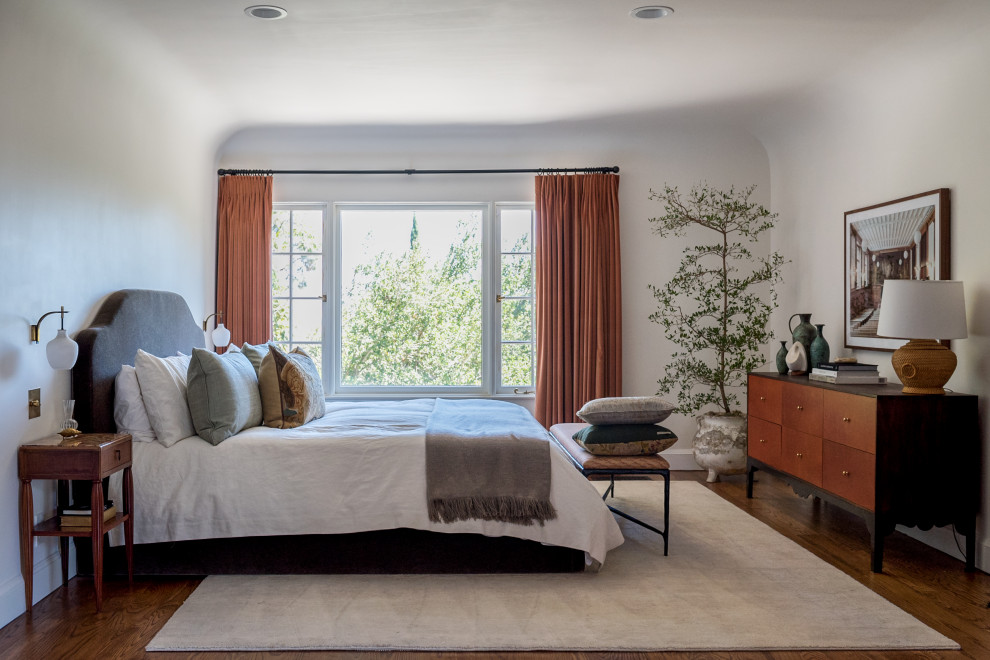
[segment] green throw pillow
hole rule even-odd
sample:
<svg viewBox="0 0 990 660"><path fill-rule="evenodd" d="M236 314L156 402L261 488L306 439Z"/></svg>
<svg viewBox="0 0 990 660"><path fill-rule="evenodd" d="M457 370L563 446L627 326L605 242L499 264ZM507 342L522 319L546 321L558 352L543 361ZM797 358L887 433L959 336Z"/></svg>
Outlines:
<svg viewBox="0 0 990 660"><path fill-rule="evenodd" d="M575 441L591 454L609 456L652 455L667 449L677 443L677 436L667 428L654 424L612 424L610 425L592 425L579 430L572 436Z"/></svg>
<svg viewBox="0 0 990 660"><path fill-rule="evenodd" d="M228 352L220 355L204 349L194 348L187 374L187 397L194 428L201 438L215 445L246 428L260 425L263 417L257 377L249 360L241 352Z"/></svg>
<svg viewBox="0 0 990 660"><path fill-rule="evenodd" d="M255 371L256 375L259 373L261 364L263 359L269 352L269 348L267 344L261 345L252 345L245 342L240 349L243 354L249 359Z"/></svg>

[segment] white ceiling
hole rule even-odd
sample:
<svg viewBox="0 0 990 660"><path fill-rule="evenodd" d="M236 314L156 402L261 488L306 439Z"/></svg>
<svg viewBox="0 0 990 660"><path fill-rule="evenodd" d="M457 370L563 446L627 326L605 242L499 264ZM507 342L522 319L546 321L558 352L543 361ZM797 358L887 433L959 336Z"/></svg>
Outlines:
<svg viewBox="0 0 990 660"><path fill-rule="evenodd" d="M80 17L105 43L138 62L158 63L158 75L181 81L189 93L208 98L221 110L228 126L268 124L475 124L532 123L719 108L764 108L890 44L901 43L936 23L943 12L990 4L982 0L667 0L676 10L672 17L653 21L633 20L627 12L645 2L634 0L274 0L290 14L279 21L263 21L245 16L249 0L88 0Z"/></svg>

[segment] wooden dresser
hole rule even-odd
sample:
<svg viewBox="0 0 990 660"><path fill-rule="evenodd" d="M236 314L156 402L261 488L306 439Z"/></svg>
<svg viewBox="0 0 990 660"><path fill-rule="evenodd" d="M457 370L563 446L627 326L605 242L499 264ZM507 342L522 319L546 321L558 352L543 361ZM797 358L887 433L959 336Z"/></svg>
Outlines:
<svg viewBox="0 0 990 660"><path fill-rule="evenodd" d="M748 383L748 461L747 496L753 497L754 472L761 469L785 479L800 496L812 495L863 516L871 534L873 572L882 571L883 540L898 524L927 530L934 526L952 525L965 537L966 571L975 569L975 519L978 512L981 462L977 396L954 393L942 395L905 395L899 384L839 386L810 381L806 376L791 376L772 373L750 373Z"/></svg>

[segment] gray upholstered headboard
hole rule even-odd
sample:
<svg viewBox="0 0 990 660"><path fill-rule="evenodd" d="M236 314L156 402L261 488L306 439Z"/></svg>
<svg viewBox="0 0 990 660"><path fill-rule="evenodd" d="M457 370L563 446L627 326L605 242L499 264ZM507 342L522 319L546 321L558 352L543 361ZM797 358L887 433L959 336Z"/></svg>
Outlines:
<svg viewBox="0 0 990 660"><path fill-rule="evenodd" d="M133 365L136 353L139 348L158 356L176 355L177 350L190 355L193 347L204 347L205 342L203 329L194 319L184 299L177 294L163 291L135 289L124 289L111 294L103 303L90 326L79 332L75 338L79 346L78 360L72 371L72 387L75 400L75 416L83 432L116 432L113 416L115 378L123 364Z"/></svg>

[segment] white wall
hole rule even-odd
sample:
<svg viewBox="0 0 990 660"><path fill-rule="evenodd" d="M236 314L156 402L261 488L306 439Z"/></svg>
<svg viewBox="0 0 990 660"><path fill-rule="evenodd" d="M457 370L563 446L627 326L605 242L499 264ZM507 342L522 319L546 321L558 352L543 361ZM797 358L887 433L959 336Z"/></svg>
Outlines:
<svg viewBox="0 0 990 660"><path fill-rule="evenodd" d="M702 179L719 186L758 184L759 202L769 204L769 171L765 150L748 132L701 123L628 119L622 121L509 127L305 128L258 128L245 130L229 138L219 150L221 168L321 169L456 169L619 166L623 303L624 395L652 395L673 348L665 339L661 327L647 319L656 306L647 285L664 283L674 272L688 238L664 240L652 234L648 219L662 210L647 198L650 188L662 187L665 182L686 189ZM533 201L534 192L533 174L519 175L275 176L274 200L304 202L379 201ZM666 454L675 468L697 469L691 456L690 440L696 430L693 420L674 415L667 423L682 440Z"/></svg>
<svg viewBox="0 0 990 660"><path fill-rule="evenodd" d="M843 350L843 214L847 211L942 187L951 188L951 276L965 283L970 338L952 343L960 364L947 387L981 396L981 418L985 420L990 389L990 227L987 215L990 208L990 122L986 111L990 104L990 11L985 11L983 20L974 20L972 8L964 22L948 20L939 30L910 34L901 43L889 44L854 70L824 83L770 117L757 131L770 152L773 209L781 214L782 222L772 237L772 243L798 266L794 277L787 279L774 325L786 335L787 314L812 311L814 321L825 323L825 335L835 352ZM950 532L935 529L931 533L910 532L955 556L960 556ZM982 511L990 511L990 490L987 486L990 431L983 422L984 477ZM978 566L990 567L990 531L984 523L978 537ZM887 353L859 351L859 359L880 363L882 372L896 382ZM954 438L945 438L947 452L953 451Z"/></svg>
<svg viewBox="0 0 990 660"><path fill-rule="evenodd" d="M215 144L203 138L212 130L209 111L191 97L173 93L160 81L140 72L140 52L129 58L110 52L106 36L92 36L84 16L76 15L68 3L33 0L6 2L0 28L0 293L0 416L4 421L0 447L0 627L24 611L24 596L19 561L17 447L55 432L60 401L69 396L69 374L49 369L44 347L58 329L58 316L44 320L40 345L28 344L29 328L44 313L64 305L71 313L64 318L70 335L85 326L106 294L121 288L164 288L182 293L196 315L211 308L214 291L215 178L212 173ZM41 538L35 552L35 601L60 584L57 541ZM40 516L54 511L54 484L46 480L34 483L35 511ZM42 417L27 420L27 391L41 387Z"/></svg>

